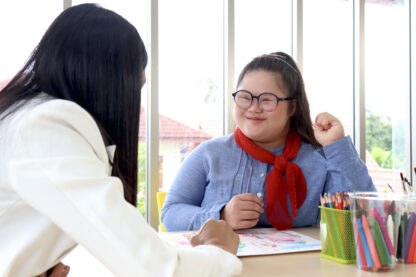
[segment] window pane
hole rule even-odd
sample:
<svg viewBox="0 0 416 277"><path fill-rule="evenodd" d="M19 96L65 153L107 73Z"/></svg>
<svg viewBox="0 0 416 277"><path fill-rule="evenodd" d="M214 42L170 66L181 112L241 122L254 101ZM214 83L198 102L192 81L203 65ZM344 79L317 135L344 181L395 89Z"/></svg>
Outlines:
<svg viewBox="0 0 416 277"><path fill-rule="evenodd" d="M366 124L366 148L372 156L367 155L367 164L374 182L379 190L388 190L387 183L392 186L394 190L401 190L399 171L405 173L406 167L406 156L408 156L409 136L409 52L408 5L404 5L403 0L398 1L368 1L365 5L365 62Z"/></svg>
<svg viewBox="0 0 416 277"><path fill-rule="evenodd" d="M235 76L236 80L240 72L247 63L253 58L262 54L267 54L273 52L282 51L291 54L291 0L278 1L272 0L260 0L256 1L248 0L237 0L235 3Z"/></svg>
<svg viewBox="0 0 416 277"><path fill-rule="evenodd" d="M148 13L147 0L139 0L141 1L133 0L115 1L109 0L99 0L94 2L105 8L109 9L121 15L133 25L135 26L145 44L147 50L149 53L148 44L148 23L147 25L148 17ZM142 89L142 99L141 104L142 104L140 116L139 133L139 145L138 168L138 184L137 207L145 218L146 210L146 138L145 134L146 124L145 118L147 93L148 87L146 84ZM88 3L88 1L73 0L71 4L76 5L84 3Z"/></svg>
<svg viewBox="0 0 416 277"><path fill-rule="evenodd" d="M303 73L306 91L310 105L312 121L314 121L317 114L324 112L329 112L341 120L346 134L353 135L353 24L352 1L336 0L318 0L316 1L304 1L304 54Z"/></svg>
<svg viewBox="0 0 416 277"><path fill-rule="evenodd" d="M11 78L18 72L34 49L49 26L56 17L63 9L62 1L50 0L43 1L0 1L0 36L2 39L0 45L0 89L3 83Z"/></svg>
<svg viewBox="0 0 416 277"><path fill-rule="evenodd" d="M416 92L416 61L415 57L416 53L416 5L412 3L411 7L410 15L411 13L411 40L412 38L411 45L411 51L412 55L411 64L412 65L411 70L412 73L411 78L411 84L412 84L411 88L412 110L413 118L416 111L416 96L415 98ZM412 184L416 184L416 121L412 119L412 127L411 125L412 130L411 135L412 139L411 143L412 147L412 154L411 152L413 170L412 175L412 181L411 179Z"/></svg>
<svg viewBox="0 0 416 277"><path fill-rule="evenodd" d="M184 158L202 141L221 135L222 107L221 103L222 99L220 91L223 76L222 49L223 4L221 0L209 1L179 0L180 1L159 0L159 86L160 138L159 146L160 160L160 181L159 186L162 191L168 189Z"/></svg>

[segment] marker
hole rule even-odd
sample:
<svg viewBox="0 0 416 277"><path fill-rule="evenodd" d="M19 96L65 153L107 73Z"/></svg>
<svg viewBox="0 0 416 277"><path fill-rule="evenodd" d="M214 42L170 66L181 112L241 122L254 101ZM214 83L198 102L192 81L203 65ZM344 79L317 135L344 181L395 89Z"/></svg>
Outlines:
<svg viewBox="0 0 416 277"><path fill-rule="evenodd" d="M260 192L258 192L256 196L259 198L262 198L262 193Z"/></svg>

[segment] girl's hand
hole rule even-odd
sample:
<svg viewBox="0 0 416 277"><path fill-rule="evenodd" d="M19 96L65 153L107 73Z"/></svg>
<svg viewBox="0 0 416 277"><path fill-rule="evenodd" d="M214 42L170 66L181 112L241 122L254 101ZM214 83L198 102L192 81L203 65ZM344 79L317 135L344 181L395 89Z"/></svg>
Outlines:
<svg viewBox="0 0 416 277"><path fill-rule="evenodd" d="M315 137L319 143L323 146L330 144L344 137L344 129L341 122L337 118L332 115L328 113L324 112L317 115L315 121L314 127L314 131Z"/></svg>
<svg viewBox="0 0 416 277"><path fill-rule="evenodd" d="M264 206L262 199L250 193L235 195L226 205L221 212L221 219L225 220L234 230L240 229L244 229L254 227L258 222L259 215L264 212L263 206Z"/></svg>

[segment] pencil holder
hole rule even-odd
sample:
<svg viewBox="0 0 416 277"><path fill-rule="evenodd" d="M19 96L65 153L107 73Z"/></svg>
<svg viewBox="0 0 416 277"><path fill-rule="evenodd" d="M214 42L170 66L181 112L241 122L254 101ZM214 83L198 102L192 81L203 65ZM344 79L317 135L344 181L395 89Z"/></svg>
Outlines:
<svg viewBox="0 0 416 277"><path fill-rule="evenodd" d="M398 243L398 228L401 215L403 198L404 194L368 192L357 192L349 194L352 204L352 220L353 224L358 267L363 270L372 271L385 271L394 268L396 261L396 255Z"/></svg>
<svg viewBox="0 0 416 277"><path fill-rule="evenodd" d="M401 205L402 212L400 218L397 219L398 223L398 240L396 252L396 257L398 262L405 263L416 263L416 196L413 194L406 194L403 198Z"/></svg>
<svg viewBox="0 0 416 277"><path fill-rule="evenodd" d="M321 257L343 263L356 263L356 257L354 243L354 236L351 215L351 211L324 207L320 206L321 212L321 221L320 225L321 237Z"/></svg>

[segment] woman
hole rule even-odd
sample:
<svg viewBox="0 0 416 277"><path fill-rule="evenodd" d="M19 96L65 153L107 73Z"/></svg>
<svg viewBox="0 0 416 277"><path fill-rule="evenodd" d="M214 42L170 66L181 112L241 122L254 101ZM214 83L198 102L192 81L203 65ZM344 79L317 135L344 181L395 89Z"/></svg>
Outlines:
<svg viewBox="0 0 416 277"><path fill-rule="evenodd" d="M223 219L235 229L241 229L259 226L273 226L277 229L311 225L317 223L319 216L318 207L321 193L328 192L359 190L375 190L365 165L359 158L350 138L344 135L344 130L340 121L328 113L319 114L316 119L314 130L310 119L309 106L300 72L292 58L284 53L279 52L257 57L247 64L239 76L237 90L233 95L235 103L234 108L234 117L237 127L234 134L204 142L188 156L172 184L162 209L162 221L167 231L192 230L200 228L207 219ZM185 215L178 218L178 214Z"/></svg>
<svg viewBox="0 0 416 277"><path fill-rule="evenodd" d="M23 68L0 93L0 232L0 276L32 276L40 274L57 265L64 255L75 247L77 243L81 244L117 276L226 276L239 273L242 265L235 255L238 245L238 237L224 221L209 221L190 242L197 248L184 250L176 249L162 242L155 231L147 224L135 207L137 190L137 158L139 111L142 87L145 81L144 71L147 61L147 54L143 43L136 29L122 17L115 13L92 4L84 4L67 9L61 13L49 28Z"/></svg>

